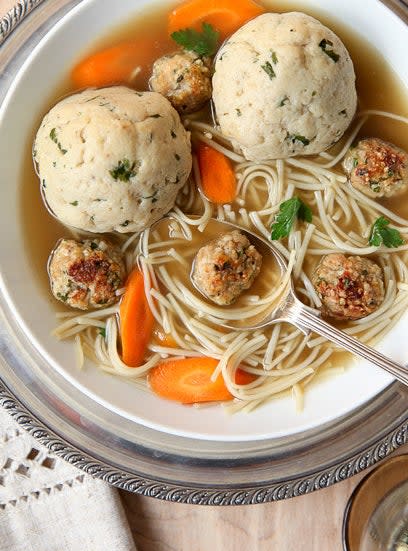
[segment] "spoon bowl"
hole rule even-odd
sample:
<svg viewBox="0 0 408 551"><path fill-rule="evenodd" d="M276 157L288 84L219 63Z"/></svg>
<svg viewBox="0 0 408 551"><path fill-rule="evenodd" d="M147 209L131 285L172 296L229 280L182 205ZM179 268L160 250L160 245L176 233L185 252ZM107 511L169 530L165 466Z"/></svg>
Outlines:
<svg viewBox="0 0 408 551"><path fill-rule="evenodd" d="M407 368L384 355L337 328L321 318L320 311L304 305L296 296L293 283L291 276L281 291L279 297L262 319L251 325L232 325L220 319L219 324L227 328L237 330L256 330L274 324L282 322L290 323L307 335L311 332L315 333L334 343L341 348L346 350L369 361L388 372L399 381L408 386L408 372ZM250 242L264 256L272 254L283 276L287 271L288 265L286 259L273 242L257 235L245 228L233 223L224 221L216 221L224 227L225 231L238 230L247 237Z"/></svg>

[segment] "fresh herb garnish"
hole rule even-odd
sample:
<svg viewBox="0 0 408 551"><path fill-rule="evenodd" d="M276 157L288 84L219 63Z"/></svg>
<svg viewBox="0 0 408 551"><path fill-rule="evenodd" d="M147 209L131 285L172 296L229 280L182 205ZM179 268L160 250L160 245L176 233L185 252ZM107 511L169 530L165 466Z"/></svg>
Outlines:
<svg viewBox="0 0 408 551"><path fill-rule="evenodd" d="M203 22L202 25L202 32L199 32L193 29L187 28L172 33L171 38L178 44L188 51L192 51L201 57L202 56L211 56L216 52L218 43L219 33L211 24Z"/></svg>
<svg viewBox="0 0 408 551"><path fill-rule="evenodd" d="M125 159L119 161L117 166L111 170L109 172L113 179L125 182L129 182L130 178L135 176L137 172L137 168L141 165L139 164L137 165L135 161L131 164L129 160L125 158Z"/></svg>
<svg viewBox="0 0 408 551"><path fill-rule="evenodd" d="M261 67L268 75L271 80L276 76L275 72L270 62L268 61L266 61L264 65L261 65Z"/></svg>
<svg viewBox="0 0 408 551"><path fill-rule="evenodd" d="M289 101L289 100L288 96L284 96L286 97L282 98L278 106L280 107L284 106L287 101Z"/></svg>
<svg viewBox="0 0 408 551"><path fill-rule="evenodd" d="M67 150L63 148L57 137L56 128L53 128L50 132L49 136L51 140L55 143L62 154L66 154L67 152Z"/></svg>
<svg viewBox="0 0 408 551"><path fill-rule="evenodd" d="M103 337L105 340L106 336L106 329L104 328L100 328L99 331L99 335Z"/></svg>
<svg viewBox="0 0 408 551"><path fill-rule="evenodd" d="M72 206L78 206L78 201L76 200L70 203Z"/></svg>
<svg viewBox="0 0 408 551"><path fill-rule="evenodd" d="M271 240L277 240L288 236L296 219L302 220L310 223L312 220L312 212L309 206L296 196L295 196L285 201L280 204L279 209L271 228L272 231L271 236Z"/></svg>
<svg viewBox="0 0 408 551"><path fill-rule="evenodd" d="M330 42L332 41L323 38L319 44L319 46L325 54L329 57L336 63L337 63L340 57L340 55L336 53L335 53L333 49L328 49L328 46L333 46L333 42Z"/></svg>
<svg viewBox="0 0 408 551"><path fill-rule="evenodd" d="M369 245L378 247L383 244L386 247L391 248L395 248L400 246L404 244L404 240L398 230L389 227L390 221L382 216L376 220L372 226L370 235L369 240Z"/></svg>
<svg viewBox="0 0 408 551"><path fill-rule="evenodd" d="M278 63L278 60L276 52L272 51L271 56L273 63L276 64Z"/></svg>

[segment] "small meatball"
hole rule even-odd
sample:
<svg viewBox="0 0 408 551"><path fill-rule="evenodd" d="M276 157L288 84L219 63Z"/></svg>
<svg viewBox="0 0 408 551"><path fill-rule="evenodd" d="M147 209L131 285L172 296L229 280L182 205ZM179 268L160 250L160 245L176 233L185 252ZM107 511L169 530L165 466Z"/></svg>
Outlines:
<svg viewBox="0 0 408 551"><path fill-rule="evenodd" d="M368 138L360 140L355 147L351 147L345 157L343 164L344 170L349 176L351 185L368 196L376 198L387 197L399 194L407 190L408 184L408 154L398 147L392 144L376 138Z"/></svg>
<svg viewBox="0 0 408 551"><path fill-rule="evenodd" d="M90 240L78 241L71 239L61 239L51 253L48 264L48 271L52 293L57 299L74 308L85 310L109 306L120 299L115 292L123 286L126 273L121 251L116 247L104 240Z"/></svg>
<svg viewBox="0 0 408 551"><path fill-rule="evenodd" d="M151 78L149 84L152 91L160 93L168 99L173 106L179 113L184 114L191 113L199 110L211 98L212 92L211 79L210 58L201 58L192 52L184 51L161 57L155 61Z"/></svg>
<svg viewBox="0 0 408 551"><path fill-rule="evenodd" d="M262 256L243 234L235 230L229 233L223 234L220 237L199 249L194 262L192 277L195 286L212 301L220 305L228 305L233 303L243 291L249 289L260 271Z"/></svg>
<svg viewBox="0 0 408 551"><path fill-rule="evenodd" d="M384 299L384 284L382 270L374 261L356 256L347 256L339 253L327 254L322 258L312 277L314 287L323 303L323 313L329 317L340 320L355 320L365 317L378 309Z"/></svg>

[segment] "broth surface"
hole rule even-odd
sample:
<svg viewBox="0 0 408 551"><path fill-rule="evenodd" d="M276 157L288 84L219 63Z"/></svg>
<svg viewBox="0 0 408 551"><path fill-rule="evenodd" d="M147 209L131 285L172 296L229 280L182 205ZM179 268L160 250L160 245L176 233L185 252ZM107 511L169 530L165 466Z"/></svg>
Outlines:
<svg viewBox="0 0 408 551"><path fill-rule="evenodd" d="M352 58L357 78L357 89L359 100L359 109L379 109L408 116L408 103L406 90L398 77L383 59L380 52L348 28L323 12L303 8L301 3L288 1L282 2L263 2L274 12L301 11L317 18L331 29L342 39ZM21 194L21 217L26 239L26 250L39 284L39 290L50 296L48 278L46 267L49 254L58 239L69 236L71 232L54 218L46 209L43 204L39 190L39 181L34 170L31 157L31 146L35 131L26 144L26 154L23 180L20 184ZM136 39L154 41L154 47L151 62L138 74L133 83L134 88L144 90L148 89L148 80L153 62L157 58L177 48L166 32L167 14L170 8L167 4L161 7L147 10L121 27L113 30L104 36L96 38L87 52L81 52L79 59L90 53L126 40ZM379 117L371 117L361 130L359 136L378 136L408 150L408 134L403 123ZM62 97L75 91L68 77L44 103L44 113L39 114L38 125L46 111ZM380 202L401 216L408 217L408 203L407 194L394 198L380 200ZM64 309L64 306L55 300L59 308ZM308 261L307 272L313 267ZM251 210L251 200L245 207ZM250 294L259 294L255 291L250 290Z"/></svg>

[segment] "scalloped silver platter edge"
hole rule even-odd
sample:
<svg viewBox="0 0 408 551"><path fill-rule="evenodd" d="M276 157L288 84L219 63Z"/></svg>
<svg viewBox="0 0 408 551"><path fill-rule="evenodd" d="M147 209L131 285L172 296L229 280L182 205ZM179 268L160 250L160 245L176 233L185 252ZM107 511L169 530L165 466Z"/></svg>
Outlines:
<svg viewBox="0 0 408 551"><path fill-rule="evenodd" d="M75 391L68 381L55 373L26 338L1 297L2 315L0 332L2 385L0 389L0 402L19 423L41 442L72 464L118 487L138 493L172 501L216 505L262 503L299 495L327 486L352 475L382 459L406 441L407 423L406 407L408 390L395 383L359 410L319 428L296 435L257 442L227 442L221 447L219 443L172 436L132 423ZM44 0L42 9L35 10L37 21L24 46L27 52L38 41L64 12L77 2L54 0L52 9L61 8L51 15L46 9L52 2ZM24 56L20 47L8 61L0 94L4 95L7 78L11 81ZM15 34L30 24L29 7L37 3L25 2L27 9L4 44L12 51Z"/></svg>

